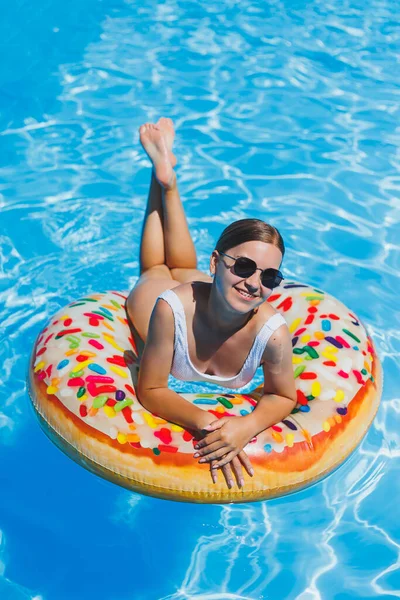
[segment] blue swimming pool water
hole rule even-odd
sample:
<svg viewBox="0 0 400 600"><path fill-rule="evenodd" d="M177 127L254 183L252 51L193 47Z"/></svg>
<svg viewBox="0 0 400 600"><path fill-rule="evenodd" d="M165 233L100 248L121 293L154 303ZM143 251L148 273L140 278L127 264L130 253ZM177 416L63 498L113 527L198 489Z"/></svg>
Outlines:
<svg viewBox="0 0 400 600"><path fill-rule="evenodd" d="M6 600L254 600L259 599L334 600L400 597L399 474L399 250L399 11L397 0L348 1L222 0L214 5L198 1L71 0L67 3L17 0L4 6L0 29L1 51L0 74L0 298L1 304L0 455L0 598ZM138 275L138 240L150 170L138 143L138 125L163 115L174 118L177 128L178 177L202 269L223 226L239 217L255 216L273 222L281 231L288 246L285 275L305 280L336 295L361 317L375 340L386 373L382 406L367 437L346 464L324 481L299 494L267 502L230 506L201 506L162 501L129 493L86 472L60 453L43 435L29 406L25 383L28 355L37 334L51 314L84 291L130 288Z"/></svg>

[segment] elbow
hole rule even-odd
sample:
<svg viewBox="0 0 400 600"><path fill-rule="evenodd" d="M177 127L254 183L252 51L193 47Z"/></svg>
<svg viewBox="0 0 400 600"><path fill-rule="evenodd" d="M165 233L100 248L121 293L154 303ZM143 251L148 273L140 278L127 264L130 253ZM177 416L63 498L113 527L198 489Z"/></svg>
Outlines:
<svg viewBox="0 0 400 600"><path fill-rule="evenodd" d="M297 394L295 391L293 394L283 396L291 406L291 410L292 409L296 406L297 402Z"/></svg>
<svg viewBox="0 0 400 600"><path fill-rule="evenodd" d="M147 410L151 412L152 412L152 407L151 394L151 390L148 389L144 386L140 385L139 381L136 387L136 392L137 398L141 405Z"/></svg>
<svg viewBox="0 0 400 600"><path fill-rule="evenodd" d="M160 407L160 403L159 401L160 397L158 393L161 388L154 388L145 386L141 384L139 379L138 385L136 387L137 398L142 406L147 410L152 413L157 413Z"/></svg>
<svg viewBox="0 0 400 600"><path fill-rule="evenodd" d="M293 397L288 395L276 395L282 408L281 407L282 412L286 412L285 413L281 418L285 418L291 414L297 403L297 397Z"/></svg>
<svg viewBox="0 0 400 600"><path fill-rule="evenodd" d="M288 411L287 416L289 416L292 412L295 407L296 407L297 401L297 396L293 397L292 396L288 397L285 397L285 400L287 400L288 407Z"/></svg>

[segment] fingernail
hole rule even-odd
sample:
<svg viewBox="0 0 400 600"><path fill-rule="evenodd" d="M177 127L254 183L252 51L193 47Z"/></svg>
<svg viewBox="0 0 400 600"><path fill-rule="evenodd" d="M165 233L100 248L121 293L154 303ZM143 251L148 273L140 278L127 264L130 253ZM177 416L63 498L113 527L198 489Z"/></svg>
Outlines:
<svg viewBox="0 0 400 600"><path fill-rule="evenodd" d="M251 476L255 475L254 474L254 470L252 469L249 470Z"/></svg>
<svg viewBox="0 0 400 600"><path fill-rule="evenodd" d="M244 486L244 481L245 480L241 479L239 481L239 486L242 487Z"/></svg>
<svg viewBox="0 0 400 600"><path fill-rule="evenodd" d="M232 481L228 481L228 488L231 489L233 485L233 482Z"/></svg>
<svg viewBox="0 0 400 600"><path fill-rule="evenodd" d="M200 446L196 445L195 444L194 449L198 449L199 447Z"/></svg>
<svg viewBox="0 0 400 600"><path fill-rule="evenodd" d="M207 459L203 458L199 460L199 463L203 463L207 461L205 460Z"/></svg>
<svg viewBox="0 0 400 600"><path fill-rule="evenodd" d="M197 452L193 455L195 459L196 458L201 455Z"/></svg>

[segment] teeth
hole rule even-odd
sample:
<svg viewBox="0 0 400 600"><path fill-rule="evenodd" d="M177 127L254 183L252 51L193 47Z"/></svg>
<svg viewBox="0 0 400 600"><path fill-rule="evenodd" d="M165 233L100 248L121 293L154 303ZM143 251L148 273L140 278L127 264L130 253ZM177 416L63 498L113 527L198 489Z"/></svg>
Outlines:
<svg viewBox="0 0 400 600"><path fill-rule="evenodd" d="M237 290L240 294L244 296L249 298L253 298L254 296L248 293L244 292L241 290Z"/></svg>

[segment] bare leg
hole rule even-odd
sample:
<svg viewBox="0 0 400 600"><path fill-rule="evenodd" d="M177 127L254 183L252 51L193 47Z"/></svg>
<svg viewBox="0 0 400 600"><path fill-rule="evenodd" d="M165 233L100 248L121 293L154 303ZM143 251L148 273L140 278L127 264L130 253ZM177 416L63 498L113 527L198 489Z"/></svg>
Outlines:
<svg viewBox="0 0 400 600"><path fill-rule="evenodd" d="M153 171L152 173L146 211L141 235L140 254L140 273L147 271L153 267L165 264L165 250L163 224L162 191L160 184L156 180Z"/></svg>
<svg viewBox="0 0 400 600"><path fill-rule="evenodd" d="M172 120L163 118L155 125L147 123L140 128L140 140L153 165L153 172L142 235L140 252L141 274L155 266L164 264L170 269L196 269L197 259L194 245L189 230L185 214L178 190L175 174L173 170L176 160L172 152L174 133Z"/></svg>
<svg viewBox="0 0 400 600"><path fill-rule="evenodd" d="M164 229L165 257L167 266L171 269L196 269L197 265L197 258L194 244L190 234L183 206L180 197L175 176L173 184L163 189L162 197L163 201Z"/></svg>
<svg viewBox="0 0 400 600"><path fill-rule="evenodd" d="M196 280L212 280L207 276L196 269L197 261L195 249L188 227L183 207L181 202L173 169L176 163L172 150L174 135L173 125L171 119L160 119L156 125L146 124L140 128L140 140L153 165L153 171L141 239L140 254L141 276L128 298L127 307L133 331L144 341L147 336L148 324L154 304L158 295L167 289L175 287L185 282Z"/></svg>
<svg viewBox="0 0 400 600"><path fill-rule="evenodd" d="M140 274L156 266L166 264L164 236L162 197L162 188L156 177L153 168L146 210L141 236L140 253ZM146 124L140 128L140 140L146 152L158 157L158 176L168 179L171 168L175 166L177 161L172 152L174 133L173 125L170 119L161 118L156 125ZM155 135L156 131L161 132L165 142L161 147L161 152L157 149L158 135Z"/></svg>

